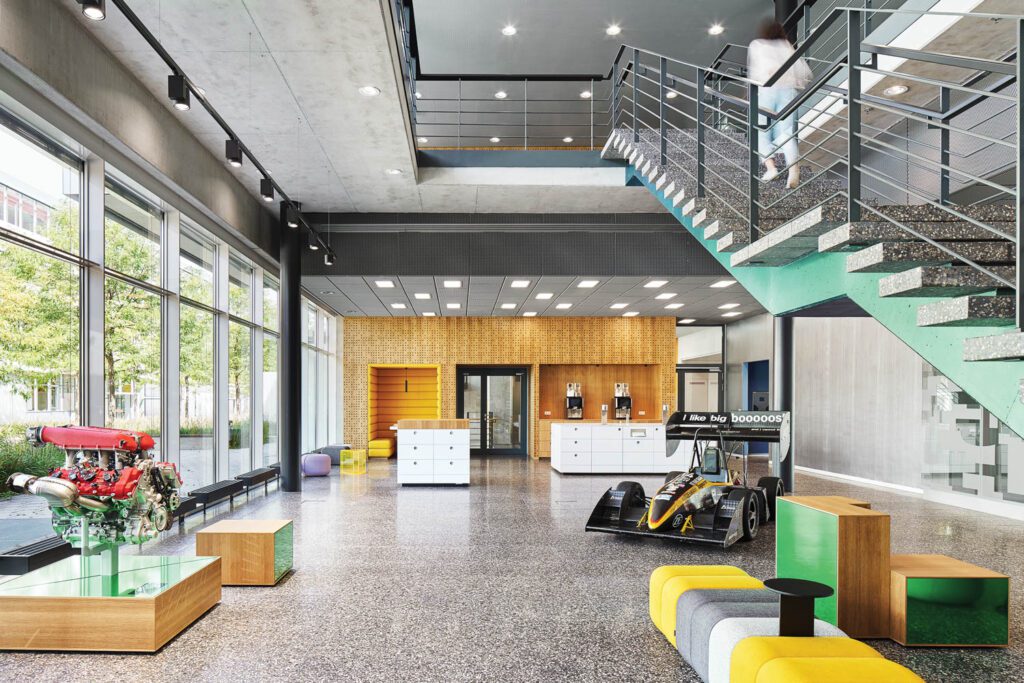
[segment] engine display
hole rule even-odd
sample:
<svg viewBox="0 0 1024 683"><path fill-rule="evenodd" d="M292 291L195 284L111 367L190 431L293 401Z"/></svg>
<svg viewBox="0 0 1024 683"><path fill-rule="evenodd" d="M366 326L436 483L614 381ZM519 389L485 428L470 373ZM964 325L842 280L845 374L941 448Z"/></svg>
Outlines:
<svg viewBox="0 0 1024 683"><path fill-rule="evenodd" d="M182 481L173 463L155 461L149 452L155 445L153 438L145 433L94 427L68 426L64 427L36 427L28 429L27 438L35 446L50 444L62 449L65 455L64 465L53 469L48 476L38 477L16 472L8 478L7 487L16 492L36 495L46 500L51 510L53 527L59 535L77 548L99 543L113 545L124 543L140 544L152 539L172 526L174 512L180 503L179 492Z"/></svg>

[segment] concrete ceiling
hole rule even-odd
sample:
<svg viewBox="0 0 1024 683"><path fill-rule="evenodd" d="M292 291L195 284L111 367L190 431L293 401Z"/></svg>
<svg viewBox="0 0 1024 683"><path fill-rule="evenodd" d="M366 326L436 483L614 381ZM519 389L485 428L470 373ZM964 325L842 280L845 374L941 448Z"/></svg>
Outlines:
<svg viewBox="0 0 1024 683"><path fill-rule="evenodd" d="M710 287L713 283L727 281L717 277L656 278L667 282L659 287L644 287L655 278L618 276L612 277L483 277L449 276L397 277L384 275L372 277L337 276L303 276L303 286L319 299L346 317L377 316L409 317L431 312L438 316L520 316L529 311L541 316L619 316L626 312L636 312L642 316L669 316L694 319L700 323L726 323L761 313L765 310L737 283L724 287ZM445 288L446 280L458 280L462 286L456 288ZM580 287L580 282L596 279L598 285L588 288ZM528 282L526 287L512 287L516 280ZM378 281L392 282L394 287L380 287ZM542 292L552 294L548 299L537 299ZM611 309L615 303L627 304L626 308ZM665 305L683 303L679 308L667 309ZM727 304L740 304L727 310L719 307ZM556 305L569 303L571 308L559 309ZM458 309L447 308L449 303L459 303ZM416 298L416 294L426 294L430 298ZM503 308L502 304L513 304L515 308ZM402 304L405 308L394 308L391 304ZM729 317L722 317L726 313L738 313Z"/></svg>
<svg viewBox="0 0 1024 683"><path fill-rule="evenodd" d="M575 187L570 191L552 191L541 181L506 190L465 177L446 183L434 178L420 184L403 92L396 71L396 54L387 0L131 0L129 4L286 191L308 210L346 212L535 212L541 203L546 212L594 211L657 212L663 210L645 189L634 187ZM167 67L109 2L106 20L97 23L84 19L75 0L59 0L87 27L166 105ZM195 101L191 111L178 114L195 135L217 155L224 155L224 134ZM235 171L257 196L259 177L250 163ZM566 26L578 21L579 11L568 7L557 16ZM371 84L382 90L378 97L359 96L358 87ZM399 169L401 175L387 175L386 169Z"/></svg>

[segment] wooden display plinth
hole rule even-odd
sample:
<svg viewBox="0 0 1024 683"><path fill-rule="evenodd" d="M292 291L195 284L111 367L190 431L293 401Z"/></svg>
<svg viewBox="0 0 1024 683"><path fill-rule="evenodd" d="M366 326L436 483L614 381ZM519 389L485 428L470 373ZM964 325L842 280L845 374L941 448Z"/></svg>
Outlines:
<svg viewBox="0 0 1024 683"><path fill-rule="evenodd" d="M216 557L168 557L134 556L122 557L116 574L103 574L95 557L81 558L76 555L0 584L0 650L15 650L137 652L155 652L219 602L221 597L220 559Z"/></svg>
<svg viewBox="0 0 1024 683"><path fill-rule="evenodd" d="M224 585L275 585L292 566L293 554L292 538L293 528L291 520L225 520L196 532L196 553L202 555L215 555L221 557L222 581Z"/></svg>

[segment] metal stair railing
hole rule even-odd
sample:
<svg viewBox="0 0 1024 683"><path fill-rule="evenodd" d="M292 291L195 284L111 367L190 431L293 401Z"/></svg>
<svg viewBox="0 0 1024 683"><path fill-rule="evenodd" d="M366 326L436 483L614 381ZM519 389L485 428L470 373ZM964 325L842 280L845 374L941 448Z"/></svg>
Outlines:
<svg viewBox="0 0 1024 683"><path fill-rule="evenodd" d="M710 65L697 65L625 44L613 63L612 126L625 129L635 143L652 143L661 168L676 170L691 180L696 198L713 203L721 219L746 221L750 243L768 233L761 216L770 211L776 224L794 217L808 205L800 200L803 187L824 181L840 181L837 191L825 199L844 198L846 221L880 220L945 253L953 263L967 265L991 279L996 287L1016 292L1018 327L1024 310L1024 289L1020 267L1012 278L966 255L954 244L933 239L915 226L914 211L938 221L959 221L1014 244L1017 264L1022 250L1022 161L1021 46L1024 41L1024 16L922 11L871 7L832 7L806 35L790 59L765 83L753 83L733 55L739 46L726 46ZM912 23L926 16L1006 22L1014 29L1006 53L998 58L956 55L871 42L865 36L898 14ZM759 150L758 132L775 130L790 115L798 116L794 132L773 143L778 147L794 136L802 143L797 165L810 166L814 174L798 187L765 199L760 167L768 150ZM758 106L762 89L774 85L789 68L839 32L843 37L842 46L811 62L813 81L778 113ZM956 186L986 189L984 199L961 206L950 197ZM930 96L907 99L878 89L896 80ZM1014 169L1015 181L999 180L998 173ZM684 106L678 107L665 100L670 91ZM685 149L672 138L692 140ZM892 207L918 207L895 212ZM784 215L790 205L795 215ZM1004 224L1014 221L1012 232Z"/></svg>

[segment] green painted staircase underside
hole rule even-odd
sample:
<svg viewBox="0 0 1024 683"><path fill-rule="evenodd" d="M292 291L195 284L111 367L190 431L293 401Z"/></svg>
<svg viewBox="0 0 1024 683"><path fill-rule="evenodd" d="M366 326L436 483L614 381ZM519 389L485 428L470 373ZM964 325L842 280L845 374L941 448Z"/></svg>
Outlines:
<svg viewBox="0 0 1024 683"><path fill-rule="evenodd" d="M715 240L704 240L702 229L695 229L690 218L682 214L682 207L673 208L670 200L632 166L626 166L626 183L644 185L707 250L771 313L777 315L793 312L845 296L852 300L944 375L949 378L1019 435L1024 435L1024 408L1019 399L1024 363L1016 361L965 362L963 358L963 339L1007 332L1011 328L989 327L917 327L917 310L921 305L944 299L940 297L878 297L878 281L888 273L847 273L845 253L814 253L785 266L766 267L748 266L731 268L729 253L718 253Z"/></svg>

